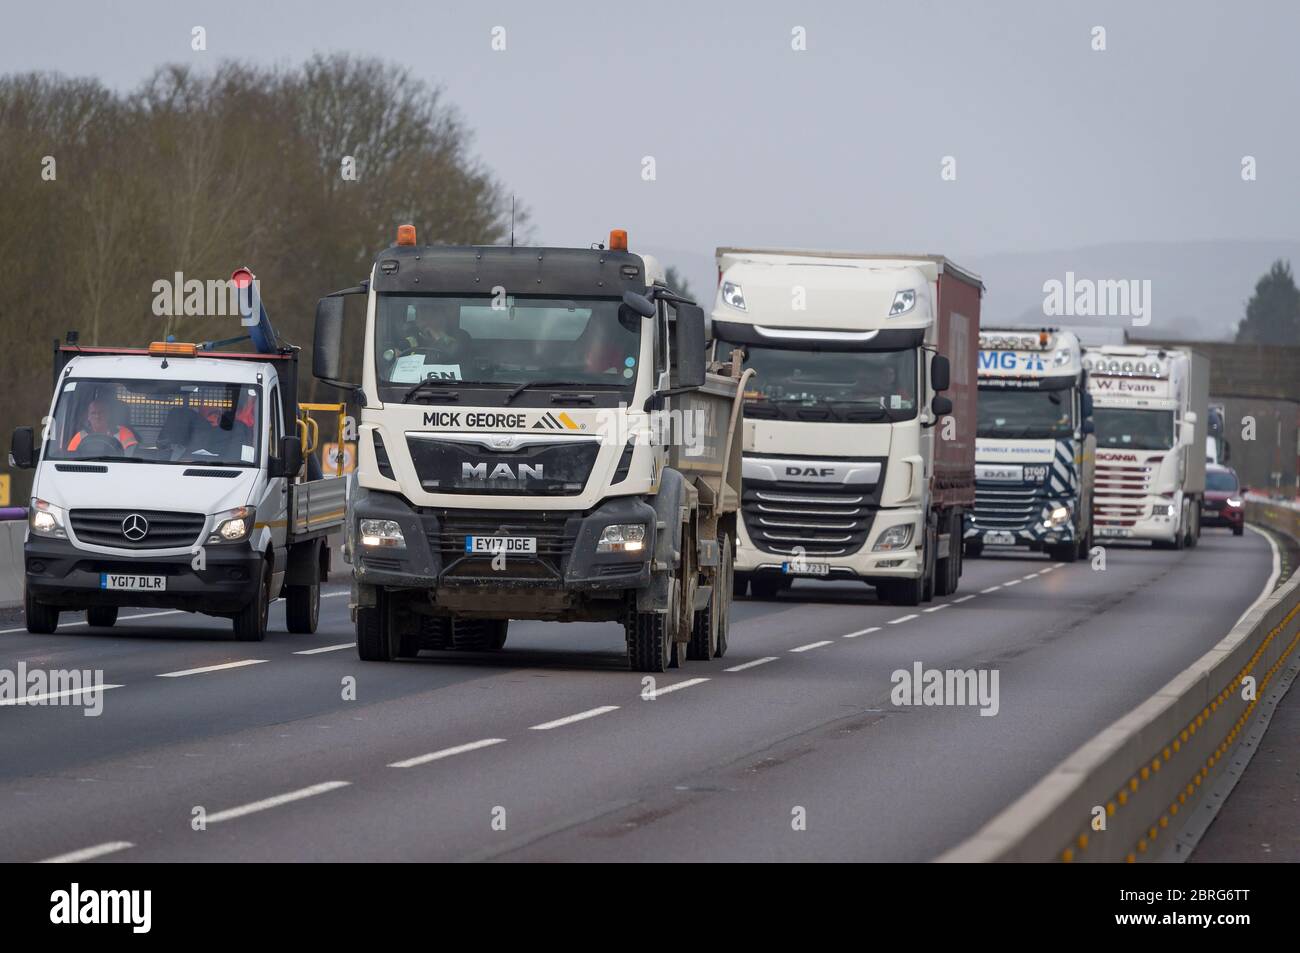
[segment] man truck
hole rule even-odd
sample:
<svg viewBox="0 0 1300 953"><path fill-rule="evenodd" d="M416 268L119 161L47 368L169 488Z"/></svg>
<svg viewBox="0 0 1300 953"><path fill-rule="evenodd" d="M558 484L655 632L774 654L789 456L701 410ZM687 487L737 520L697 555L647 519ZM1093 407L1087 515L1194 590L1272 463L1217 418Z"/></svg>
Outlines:
<svg viewBox="0 0 1300 953"><path fill-rule="evenodd" d="M757 375L746 392L743 443L743 495L735 572L737 592L769 599L798 579L866 581L887 603L912 605L956 591L961 573L963 516L975 503L976 364L982 280L941 256L718 248L719 283L711 320L719 357L739 359Z"/></svg>
<svg viewBox="0 0 1300 953"><path fill-rule="evenodd" d="M1091 546L1094 451L1092 396L1088 393L1079 340L1073 332L1052 328L1037 330L989 328L980 332L978 429L976 447L976 502L965 523L965 553L976 557L987 547L1023 547L1046 552L1050 558L1068 563L1086 555Z"/></svg>
<svg viewBox="0 0 1300 953"><path fill-rule="evenodd" d="M54 350L54 396L40 441L30 426L17 428L11 442L11 461L16 467L36 469L24 552L26 626L31 633L54 633L63 612L86 610L90 626L113 626L122 606L177 609L229 618L238 641L261 641L266 636L270 602L284 596L288 630L308 634L318 627L320 588L330 569L329 534L341 528L346 484L342 479L310 478L308 463L319 429L309 410L343 413L343 405L298 404L297 349L279 344L254 293L253 274L242 268L233 275L242 309L250 309L255 352L220 350L240 338L211 345L162 341L144 348L81 346L74 331Z"/></svg>
<svg viewBox="0 0 1300 953"><path fill-rule="evenodd" d="M1100 539L1149 540L1157 548L1195 547L1200 535L1201 504L1205 490L1205 456L1209 374L1209 360L1194 350L1127 345L1086 349L1084 363L1094 401L1096 460L1094 508L1095 535Z"/></svg>
<svg viewBox="0 0 1300 953"><path fill-rule="evenodd" d="M420 246L413 226L403 225L362 284L322 298L317 309L314 369L320 380L352 392L360 406L358 465L348 504L346 548L354 571L353 612L361 660L386 661L430 650L498 651L506 642L509 619L621 622L629 666L657 673L684 660L718 658L726 652L740 478L741 369L735 363L707 365L705 311L666 286L664 268L651 256L629 252L626 231L615 229L606 245L583 248ZM346 299L365 301L365 334L344 340ZM344 369L344 351L360 351L359 369Z"/></svg>

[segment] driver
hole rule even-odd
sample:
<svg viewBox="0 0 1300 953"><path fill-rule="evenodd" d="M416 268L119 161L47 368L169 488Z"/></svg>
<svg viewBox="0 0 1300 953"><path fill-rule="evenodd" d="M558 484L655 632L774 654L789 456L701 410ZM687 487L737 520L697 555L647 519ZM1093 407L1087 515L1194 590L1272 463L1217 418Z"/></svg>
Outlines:
<svg viewBox="0 0 1300 953"><path fill-rule="evenodd" d="M114 408L110 400L103 398L94 398L87 409L85 426L71 438L67 446L69 452L76 451L86 437L92 434L102 434L116 440L125 452L139 443L136 434L128 427L122 424L113 429L112 422Z"/></svg>

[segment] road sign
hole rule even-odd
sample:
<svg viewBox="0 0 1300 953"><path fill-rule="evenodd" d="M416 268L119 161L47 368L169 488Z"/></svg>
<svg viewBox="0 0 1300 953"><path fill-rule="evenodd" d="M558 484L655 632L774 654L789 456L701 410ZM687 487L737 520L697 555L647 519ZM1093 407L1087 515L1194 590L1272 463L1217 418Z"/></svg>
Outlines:
<svg viewBox="0 0 1300 953"><path fill-rule="evenodd" d="M322 468L325 476L329 477L338 475L339 456L340 452L338 443L324 443L322 447ZM342 475L351 474L355 469L356 463L356 444L352 442L347 442L342 445Z"/></svg>

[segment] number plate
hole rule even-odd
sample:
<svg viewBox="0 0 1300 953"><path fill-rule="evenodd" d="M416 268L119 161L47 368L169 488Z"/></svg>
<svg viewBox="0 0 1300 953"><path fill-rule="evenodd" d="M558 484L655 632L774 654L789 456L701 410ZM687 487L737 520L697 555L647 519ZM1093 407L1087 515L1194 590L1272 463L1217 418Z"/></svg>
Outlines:
<svg viewBox="0 0 1300 953"><path fill-rule="evenodd" d="M481 536L466 536L465 541L465 552L469 553L494 555L499 553L512 554L537 554L537 541L535 537Z"/></svg>
<svg viewBox="0 0 1300 953"><path fill-rule="evenodd" d="M1095 534L1100 537L1120 538L1132 536L1132 529L1111 527L1098 527Z"/></svg>
<svg viewBox="0 0 1300 953"><path fill-rule="evenodd" d="M166 591L166 576L101 573L100 588L108 590L154 591Z"/></svg>
<svg viewBox="0 0 1300 953"><path fill-rule="evenodd" d="M830 569L829 562L783 562L782 567L783 573L790 575L828 576Z"/></svg>
<svg viewBox="0 0 1300 953"><path fill-rule="evenodd" d="M983 541L987 544L994 545L1013 545L1016 541L1013 533L1004 531L991 531L985 533Z"/></svg>

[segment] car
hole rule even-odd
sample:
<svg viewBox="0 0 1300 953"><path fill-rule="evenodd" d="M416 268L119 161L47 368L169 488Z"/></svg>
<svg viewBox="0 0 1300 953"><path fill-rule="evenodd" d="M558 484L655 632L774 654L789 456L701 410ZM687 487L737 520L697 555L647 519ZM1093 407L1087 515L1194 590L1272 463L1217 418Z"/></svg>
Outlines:
<svg viewBox="0 0 1300 953"><path fill-rule="evenodd" d="M1202 526L1222 526L1231 528L1234 535L1241 536L1244 532L1244 491L1234 470L1222 465L1206 464L1206 485L1202 509Z"/></svg>

